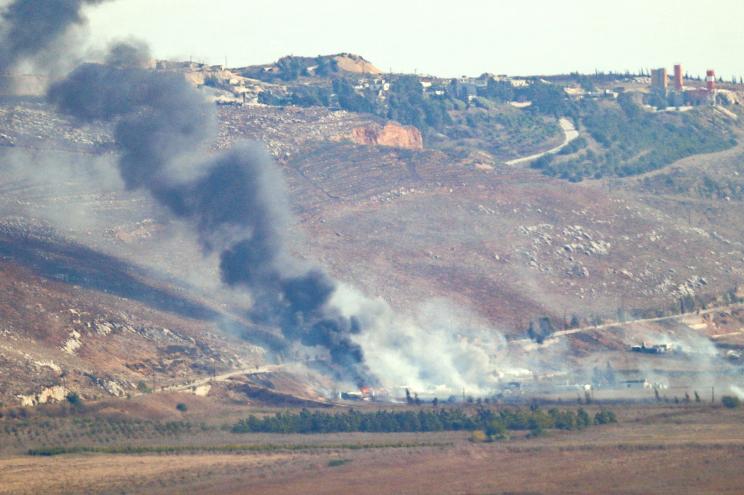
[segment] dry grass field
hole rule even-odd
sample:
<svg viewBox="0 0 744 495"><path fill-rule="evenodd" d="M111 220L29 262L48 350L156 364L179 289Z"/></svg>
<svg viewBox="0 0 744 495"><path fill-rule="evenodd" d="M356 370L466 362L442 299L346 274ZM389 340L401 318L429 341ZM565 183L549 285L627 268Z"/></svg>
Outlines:
<svg viewBox="0 0 744 495"><path fill-rule="evenodd" d="M148 423L149 433L138 439L131 438L109 417L109 425L95 430L103 433L79 439L72 434L82 417L57 419L57 426L67 446L98 446L99 453L64 454L46 457L28 455L21 448L6 450L0 457L0 494L70 493L155 494L177 493L208 494L322 494L348 493L369 494L392 493L404 494L607 493L741 493L744 482L741 459L744 452L744 412L705 405L636 405L614 406L619 418L619 424L596 426L580 432L549 431L546 435L532 439L518 433L508 440L491 443L472 443L467 432L389 434L351 433L311 435L234 434L214 424L171 433L161 422ZM125 445L141 447L129 454L111 453ZM38 424L42 419L36 416L25 421L28 425ZM33 433L23 444L36 445ZM10 436L2 434L2 442L7 445ZM173 453L158 453L169 448Z"/></svg>

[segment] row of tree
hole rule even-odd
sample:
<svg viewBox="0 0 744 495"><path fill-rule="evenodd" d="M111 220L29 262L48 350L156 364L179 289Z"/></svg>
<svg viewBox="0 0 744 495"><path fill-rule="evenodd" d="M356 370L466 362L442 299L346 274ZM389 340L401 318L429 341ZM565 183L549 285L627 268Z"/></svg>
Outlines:
<svg viewBox="0 0 744 495"><path fill-rule="evenodd" d="M548 429L561 429L566 430L581 429L594 424L603 424L617 422L614 413L610 411L599 411L592 418L586 410L580 408L576 411L552 408L546 412L538 408L522 409L505 409L498 411L486 408L479 408L473 414L458 408L436 408L431 410L408 411L390 411L362 412L353 410L343 413L328 413L303 409L299 413L281 412L273 416L257 417L253 415L241 420L233 426L232 431L238 433L304 433L363 432L423 432L464 430L469 431L482 430L491 435L503 430L527 430L538 433Z"/></svg>

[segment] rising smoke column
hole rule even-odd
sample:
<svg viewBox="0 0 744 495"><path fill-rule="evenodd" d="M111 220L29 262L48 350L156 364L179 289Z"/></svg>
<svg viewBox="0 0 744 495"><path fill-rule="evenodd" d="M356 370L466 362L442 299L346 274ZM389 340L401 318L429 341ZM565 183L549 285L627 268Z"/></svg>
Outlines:
<svg viewBox="0 0 744 495"><path fill-rule="evenodd" d="M249 288L254 300L250 315L254 320L279 326L289 341L326 348L340 375L363 385L374 381L365 367L361 349L351 338L362 330L356 318L344 316L328 302L336 289L336 282L318 268L308 268L287 252L285 235L292 223L284 183L279 170L267 154L255 145L241 144L221 154L207 156L203 152L215 134L216 122L214 107L179 74L137 68L138 61L147 58L134 45L118 44L111 49L106 64L84 64L49 89L48 98L62 112L84 122L100 121L113 122L115 140L120 149L119 172L129 190L143 188L178 217L189 220L198 233L200 242L207 251L219 251L222 281L231 286Z"/></svg>
<svg viewBox="0 0 744 495"><path fill-rule="evenodd" d="M114 122L116 140L120 149L119 172L128 189L145 189L177 216L191 221L205 250L220 252L222 280L229 286L248 288L254 299L250 314L254 320L279 326L289 341L325 347L340 374L361 384L375 384L359 344L369 351L375 371L388 380L387 385L444 383L456 389L485 375L488 367L470 353L452 353L461 343L447 338L431 339L430 325L402 325L384 302L358 297L371 307L350 311L341 294L349 294L320 269L305 266L286 252L285 234L292 226L282 177L270 158L256 146L241 145L226 153L207 158L201 153L215 137L216 121L214 109L181 75L144 70L151 60L146 46L129 43L112 46L103 65L82 65L50 90L49 98L61 111L82 121ZM15 0L0 10L0 74L11 71L24 61L36 61L43 67L54 53L63 64L70 64L75 57L66 35L86 21L81 11L85 6L101 4L108 0Z"/></svg>
<svg viewBox="0 0 744 495"><path fill-rule="evenodd" d="M108 0L15 0L6 7L0 14L0 75L11 71L20 61L32 59L42 52L51 48L62 39L71 27L85 24L85 19L82 14L82 10L85 5L95 5L103 3Z"/></svg>
<svg viewBox="0 0 744 495"><path fill-rule="evenodd" d="M305 266L286 252L285 234L292 225L281 174L266 153L254 146L241 145L226 153L206 158L201 152L214 139L216 124L214 109L181 75L143 70L150 60L146 45L118 44L110 48L104 64L83 65L51 89L49 97L61 111L82 121L114 122L116 140L120 149L119 172L128 189L145 189L177 216L191 221L205 249L220 252L222 280L230 286L249 288L254 300L250 315L257 321L279 326L289 341L325 347L342 375L369 386L376 381L367 370L367 364L391 386L410 385L415 391L442 385L454 394L464 389L484 395L494 384L495 374L502 371L508 376L523 372L520 363L504 360L504 339L491 329L467 323L469 319L437 303L434 310L426 308L410 318L399 318L386 303L343 290L321 270ZM0 74L13 70L21 61L48 59L50 52L60 55L67 64L73 58L63 41L71 28L84 24L83 6L101 4L107 0L16 0L0 11Z"/></svg>

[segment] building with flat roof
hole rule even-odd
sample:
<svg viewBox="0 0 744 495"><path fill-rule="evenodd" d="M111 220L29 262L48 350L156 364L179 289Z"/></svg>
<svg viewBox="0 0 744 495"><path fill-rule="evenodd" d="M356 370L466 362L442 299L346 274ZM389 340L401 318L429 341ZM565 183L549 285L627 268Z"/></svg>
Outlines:
<svg viewBox="0 0 744 495"><path fill-rule="evenodd" d="M652 89L666 96L666 94L668 87L668 77L666 68L660 68L651 70L651 83Z"/></svg>
<svg viewBox="0 0 744 495"><path fill-rule="evenodd" d="M682 65L677 63L674 67L674 89L679 92L683 90L683 80Z"/></svg>

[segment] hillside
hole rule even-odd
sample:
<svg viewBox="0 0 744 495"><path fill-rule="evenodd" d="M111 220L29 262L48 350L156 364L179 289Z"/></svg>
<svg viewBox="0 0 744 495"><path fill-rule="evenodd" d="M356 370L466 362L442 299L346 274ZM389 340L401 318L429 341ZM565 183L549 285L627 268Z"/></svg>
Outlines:
<svg viewBox="0 0 744 495"><path fill-rule="evenodd" d="M0 306L2 341L0 345L0 374L4 385L0 391L0 403L9 405L16 403L27 406L62 400L69 391L74 390L87 400L106 396L125 397L140 394L147 389L175 384L183 384L218 371L254 366L263 362L263 351L245 344L234 346L234 339L213 324L220 310L185 297L174 288L147 279L143 271L110 257L50 236L48 232L13 228L5 224L0 235Z"/></svg>
<svg viewBox="0 0 744 495"><path fill-rule="evenodd" d="M382 72L370 62L358 55L346 53L313 57L289 56L283 57L271 64L241 68L235 71L242 76L260 80L269 81L279 80L290 81L302 76L308 77L313 76L324 76L339 73L377 75Z"/></svg>
<svg viewBox="0 0 744 495"><path fill-rule="evenodd" d="M524 337L531 322L548 316L559 329L574 317L581 325L626 315L649 317L730 302L744 275L740 174L742 149L741 110L698 107L683 113L627 110L622 100L600 94L577 101L562 89L573 84L570 77L550 82L531 81L522 86L487 78L453 82L429 77L376 74L365 65L361 75L340 63L338 70L259 78L256 68L220 70L187 66L183 73L218 102L219 128L211 149L221 151L244 139L261 141L281 166L299 226L290 233L291 248L300 259L318 262L343 282L386 301L398 312L415 314L424 302L442 297L481 316L493 328L512 338ZM264 364L261 346L270 350L276 329L256 327L244 321L248 297L220 287L216 257L205 255L188 230L143 193L126 191L109 164L115 149L111 127L95 124L81 126L58 114L40 98L5 98L0 106L0 150L7 159L0 183L0 209L3 282L0 311L6 337L16 343L2 351L4 376L29 376L29 380L11 381L0 401L12 403L52 387L73 384L87 396L137 394L137 385L188 383L218 372ZM565 139L558 118L576 121L580 137L546 160L511 166L505 162L555 148ZM618 352L626 343L602 337L588 342L573 337L569 355L582 356L604 350ZM33 320L17 308L37 308ZM625 91L638 93L638 84L630 81ZM249 340L233 340L226 327ZM605 84L617 88L617 77Z"/></svg>
<svg viewBox="0 0 744 495"><path fill-rule="evenodd" d="M584 136L556 155L548 155L533 163L533 167L542 170L545 174L575 181L587 178L617 177L632 176L659 169L685 157L721 151L735 146L737 141L734 133L736 114L732 117L709 107L691 108L683 112L655 112L646 110L624 94L617 105L609 102L598 105L590 104L582 106L579 119Z"/></svg>

